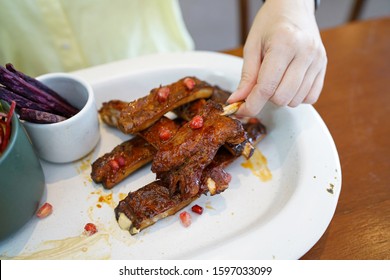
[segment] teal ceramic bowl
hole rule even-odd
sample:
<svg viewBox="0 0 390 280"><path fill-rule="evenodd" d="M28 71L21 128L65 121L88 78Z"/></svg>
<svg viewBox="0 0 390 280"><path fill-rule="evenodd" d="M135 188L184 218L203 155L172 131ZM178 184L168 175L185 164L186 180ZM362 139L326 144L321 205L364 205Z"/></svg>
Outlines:
<svg viewBox="0 0 390 280"><path fill-rule="evenodd" d="M4 239L14 233L29 221L35 213L38 207L44 191L45 183L44 174L40 162L24 129L20 123L18 118L15 113L12 118L12 126L11 137L7 147L2 155L0 155L0 240ZM7 103L0 101L4 109L8 110L9 107Z"/></svg>

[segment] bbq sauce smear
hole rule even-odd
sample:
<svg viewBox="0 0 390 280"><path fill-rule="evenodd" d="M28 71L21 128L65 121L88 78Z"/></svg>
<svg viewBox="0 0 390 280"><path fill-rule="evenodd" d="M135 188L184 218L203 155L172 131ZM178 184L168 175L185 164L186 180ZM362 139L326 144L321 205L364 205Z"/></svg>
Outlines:
<svg viewBox="0 0 390 280"><path fill-rule="evenodd" d="M247 160L241 164L244 168L246 168L250 169L252 173L262 181L264 182L268 181L272 179L272 174L269 169L268 166L266 157L263 155L259 149L255 149L254 154Z"/></svg>

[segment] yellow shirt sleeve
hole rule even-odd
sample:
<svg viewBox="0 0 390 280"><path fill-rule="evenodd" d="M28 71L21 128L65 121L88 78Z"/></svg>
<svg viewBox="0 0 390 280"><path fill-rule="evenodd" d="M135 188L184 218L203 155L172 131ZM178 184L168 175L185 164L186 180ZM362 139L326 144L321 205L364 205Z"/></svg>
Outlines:
<svg viewBox="0 0 390 280"><path fill-rule="evenodd" d="M11 62L18 69L32 76L36 76L44 73L61 71L66 72L114 61L151 53L185 51L194 49L194 42L185 26L177 0L50 0L20 0L6 1L0 0L0 64Z"/></svg>

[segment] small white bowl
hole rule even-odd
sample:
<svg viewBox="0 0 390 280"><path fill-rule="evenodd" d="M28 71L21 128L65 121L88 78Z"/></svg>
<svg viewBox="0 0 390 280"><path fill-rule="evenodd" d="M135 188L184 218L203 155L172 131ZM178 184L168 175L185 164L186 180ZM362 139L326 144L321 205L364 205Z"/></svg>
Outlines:
<svg viewBox="0 0 390 280"><path fill-rule="evenodd" d="M59 163L65 163L74 161L79 159L91 152L98 142L100 137L98 114L92 87L84 80L72 74L64 73L51 73L37 77L38 80L54 90L68 101L72 105L80 110L77 114L68 119L61 122L49 124L40 124L24 121L23 124L40 158L50 162Z"/></svg>

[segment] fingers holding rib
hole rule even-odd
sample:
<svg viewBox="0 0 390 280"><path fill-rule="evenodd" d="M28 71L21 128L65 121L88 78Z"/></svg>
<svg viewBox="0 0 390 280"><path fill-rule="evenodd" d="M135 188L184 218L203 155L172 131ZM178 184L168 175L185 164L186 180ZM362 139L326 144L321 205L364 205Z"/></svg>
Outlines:
<svg viewBox="0 0 390 280"><path fill-rule="evenodd" d="M238 114L255 116L263 108L266 103L275 93L281 82L281 81L293 58L293 53L289 51L281 51L276 48L274 49L270 49L265 55L258 73L257 82L247 97L244 106L242 106L238 112Z"/></svg>

